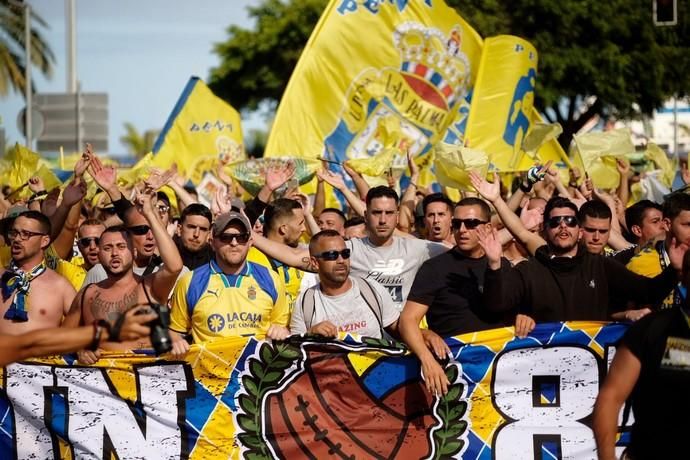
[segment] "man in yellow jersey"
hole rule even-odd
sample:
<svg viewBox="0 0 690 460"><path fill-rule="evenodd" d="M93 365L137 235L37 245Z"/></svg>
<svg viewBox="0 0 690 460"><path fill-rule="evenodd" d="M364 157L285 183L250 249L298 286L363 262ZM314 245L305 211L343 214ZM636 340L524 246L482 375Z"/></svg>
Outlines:
<svg viewBox="0 0 690 460"><path fill-rule="evenodd" d="M247 260L247 254L252 246L251 225L245 215L232 211L218 217L214 223L211 244L216 256L210 262L183 276L173 291L170 328L173 344L173 354L182 355L190 348L184 336L191 333L194 342L210 341L227 337L264 335L272 339L285 339L289 334L287 327L289 316L284 286L278 274L269 268Z"/></svg>
<svg viewBox="0 0 690 460"><path fill-rule="evenodd" d="M295 248L299 245L299 241L305 230L305 220L302 207L298 201L286 198L279 198L270 203L264 211L264 219L263 234L268 239ZM271 269L278 274L285 285L285 290L288 297L288 307L291 312L298 295L304 272L268 257L255 248L250 250L248 259Z"/></svg>

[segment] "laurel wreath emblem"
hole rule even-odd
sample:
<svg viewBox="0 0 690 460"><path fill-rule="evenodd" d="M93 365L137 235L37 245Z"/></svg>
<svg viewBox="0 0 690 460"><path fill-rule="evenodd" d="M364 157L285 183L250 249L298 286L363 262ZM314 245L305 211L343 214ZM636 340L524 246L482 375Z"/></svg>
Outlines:
<svg viewBox="0 0 690 460"><path fill-rule="evenodd" d="M268 459L272 458L268 449L261 436L262 416L260 408L261 402L266 393L278 387L286 372L300 357L299 349L290 343L284 342L272 344L265 342L260 344L259 352L260 360L253 357L248 359L248 368L250 373L242 377L242 382L247 394L240 394L237 402L244 413L237 415L237 423L244 432L238 434L238 438L242 445L247 448L243 455L245 459L250 460Z"/></svg>

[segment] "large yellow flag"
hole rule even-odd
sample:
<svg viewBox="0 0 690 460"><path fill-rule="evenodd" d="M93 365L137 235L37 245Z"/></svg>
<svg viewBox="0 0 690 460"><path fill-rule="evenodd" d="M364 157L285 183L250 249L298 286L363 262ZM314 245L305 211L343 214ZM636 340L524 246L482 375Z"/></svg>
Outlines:
<svg viewBox="0 0 690 460"><path fill-rule="evenodd" d="M506 35L486 39L485 41L477 78L474 88L465 135L465 146L487 152L491 160L491 169L504 172L517 170L522 156L522 139L526 136L530 126L534 99L534 90L536 82L537 52L533 45L522 38Z"/></svg>
<svg viewBox="0 0 690 460"><path fill-rule="evenodd" d="M449 144L441 143L435 147L435 158L434 163L437 177L440 184L447 187L452 187L464 191L475 191L469 178L469 171L475 171L482 176L486 176L489 164L489 159L485 152L477 150Z"/></svg>
<svg viewBox="0 0 690 460"><path fill-rule="evenodd" d="M63 184L49 168L46 162L42 159L38 153L32 151L17 143L14 148L8 152L0 166L0 184L9 185L12 189L16 189L25 185L32 176L39 176L43 181L44 187L48 190ZM27 189L20 194L20 196L27 196L31 194Z"/></svg>
<svg viewBox="0 0 690 460"><path fill-rule="evenodd" d="M413 154L421 164L433 145L442 138L465 100L474 81L482 44L481 38L454 10L441 1L417 0L386 2L367 2L334 0L329 3L304 50L281 101L267 145L266 156L297 156L311 158L325 157L342 164L345 160L375 156L387 146ZM399 134L394 145L386 146L384 142L390 117L399 119ZM393 168L406 166L406 155L399 155Z"/></svg>
<svg viewBox="0 0 690 460"><path fill-rule="evenodd" d="M214 95L199 77L191 77L168 119L154 146L152 166L167 168L176 162L179 171L190 177L201 177L200 169L211 169L219 156L228 157L230 162L240 161L246 158L244 151L239 113L227 103Z"/></svg>

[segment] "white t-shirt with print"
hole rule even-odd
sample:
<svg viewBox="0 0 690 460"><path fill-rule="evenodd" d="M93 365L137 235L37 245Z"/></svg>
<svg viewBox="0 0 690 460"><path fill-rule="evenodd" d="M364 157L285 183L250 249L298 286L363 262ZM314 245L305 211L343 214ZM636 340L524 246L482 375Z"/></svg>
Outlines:
<svg viewBox="0 0 690 460"><path fill-rule="evenodd" d="M314 294L314 312L312 318L304 318L303 303L305 292L301 293L296 302L291 316L290 327L291 334L303 334L307 332L308 328L327 320L334 324L340 332L354 333L363 336L381 338L381 332L377 316L367 304L360 291L358 284L351 278L352 288L339 296L328 296L321 291L319 283L316 287ZM375 281L366 280L373 287L381 306L382 319L381 324L384 328L390 325L397 320L400 314L393 303L385 288ZM376 309L376 305L371 306Z"/></svg>

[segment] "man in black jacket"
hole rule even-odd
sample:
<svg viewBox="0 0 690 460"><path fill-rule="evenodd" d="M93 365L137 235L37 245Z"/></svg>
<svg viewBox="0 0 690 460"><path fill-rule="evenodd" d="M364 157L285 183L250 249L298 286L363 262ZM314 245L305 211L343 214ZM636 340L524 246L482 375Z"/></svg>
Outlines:
<svg viewBox="0 0 690 460"><path fill-rule="evenodd" d="M670 266L655 278L648 278L632 273L616 262L600 255L590 254L578 244L581 231L577 217L577 207L568 199L557 197L548 202L544 212L545 239L528 231L500 197L498 177L490 184L472 172L472 183L483 197L493 203L504 224L519 241L523 243L534 257L514 268L501 268L500 247L493 234L479 235L490 264L485 276L484 295L485 305L493 311L504 311L517 308L537 321L610 320L610 297L615 296L619 298L652 303L663 299L676 285L686 245L674 242L669 250Z"/></svg>

